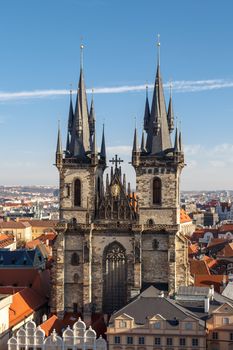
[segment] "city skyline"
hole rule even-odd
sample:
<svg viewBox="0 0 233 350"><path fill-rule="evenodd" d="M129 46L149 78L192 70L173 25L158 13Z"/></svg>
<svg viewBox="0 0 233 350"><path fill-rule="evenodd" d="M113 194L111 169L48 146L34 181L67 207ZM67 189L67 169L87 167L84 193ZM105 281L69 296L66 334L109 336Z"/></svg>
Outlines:
<svg viewBox="0 0 233 350"><path fill-rule="evenodd" d="M48 4L44 1L33 5L28 1L17 2L12 0L7 4L1 5L1 32L6 34L2 39L0 97L0 141L1 169L0 182L5 185L16 184L58 184L58 176L54 164L57 130L57 122L60 118L64 147L66 136L70 86L72 82L75 98L79 72L80 43L84 42L84 74L90 102L90 94L93 87L99 146L103 121L105 123L107 151L109 160L116 152L126 163L130 162L134 127L136 117L140 138L145 102L145 87L148 83L150 102L156 67L156 34L161 33L161 69L167 100L169 96L169 81L173 80L173 99L175 115L181 123L187 165L181 177L181 189L187 190L232 189L233 155L233 146L231 133L233 122L231 117L233 110L231 99L233 80L231 65L233 53L229 43L232 32L230 25L230 14L233 7L230 1L224 1L225 8L220 8L217 1L195 2L187 4L183 0L176 4L166 1L162 4L147 0L148 8L138 3L131 9L133 2L129 1L122 7L123 1L111 5L106 1L70 1L57 4L54 0ZM126 171L129 180L135 175L128 164ZM13 26L7 25L10 17ZM195 15L198 22L191 20ZM211 17L208 12L211 3ZM15 11L11 11L12 3Z"/></svg>

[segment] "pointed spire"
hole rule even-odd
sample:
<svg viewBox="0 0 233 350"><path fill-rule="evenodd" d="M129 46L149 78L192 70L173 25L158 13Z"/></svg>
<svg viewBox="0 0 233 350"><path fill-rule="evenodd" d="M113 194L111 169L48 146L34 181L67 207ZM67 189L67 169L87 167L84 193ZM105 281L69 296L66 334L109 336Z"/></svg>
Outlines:
<svg viewBox="0 0 233 350"><path fill-rule="evenodd" d="M92 95L91 104L89 118L90 134L92 136L95 130L95 117L94 102L94 98L93 94L94 90L92 88Z"/></svg>
<svg viewBox="0 0 233 350"><path fill-rule="evenodd" d="M183 149L182 136L181 127L181 123L180 121L180 125L179 140L179 148L181 153L183 153Z"/></svg>
<svg viewBox="0 0 233 350"><path fill-rule="evenodd" d="M179 133L179 147L181 152L183 153L183 148L182 139L181 130Z"/></svg>
<svg viewBox="0 0 233 350"><path fill-rule="evenodd" d="M106 191L109 186L109 175L107 172L106 177Z"/></svg>
<svg viewBox="0 0 233 350"><path fill-rule="evenodd" d="M58 154L62 154L62 147L61 140L60 125L60 121L58 121L58 129L57 144L56 153Z"/></svg>
<svg viewBox="0 0 233 350"><path fill-rule="evenodd" d="M176 126L175 138L174 143L174 152L179 152L180 150L179 141L178 130Z"/></svg>
<svg viewBox="0 0 233 350"><path fill-rule="evenodd" d="M145 139L144 130L142 130L142 134L141 145L141 152L146 152L145 145Z"/></svg>
<svg viewBox="0 0 233 350"><path fill-rule="evenodd" d="M146 86L146 100L145 105L144 120L144 128L147 132L148 131L150 118L150 110L148 96L148 86Z"/></svg>
<svg viewBox="0 0 233 350"><path fill-rule="evenodd" d="M126 193L126 176L124 172L123 177L123 188Z"/></svg>
<svg viewBox="0 0 233 350"><path fill-rule="evenodd" d="M72 95L72 89L70 89L70 104L69 108L68 123L67 137L66 148L66 154L70 154L71 149L70 145L71 139L72 130L73 126L74 113L73 112Z"/></svg>
<svg viewBox="0 0 233 350"><path fill-rule="evenodd" d="M138 141L137 132L137 128L135 127L134 137L133 146L133 153L139 152L138 151Z"/></svg>
<svg viewBox="0 0 233 350"><path fill-rule="evenodd" d="M106 160L106 151L105 140L104 125L103 123L102 139L101 146L101 148L100 155L103 160Z"/></svg>
<svg viewBox="0 0 233 350"><path fill-rule="evenodd" d="M171 142L168 125L167 118L166 106L165 102L163 86L160 71L160 53L158 52L158 59L157 70L154 88L149 126L147 134L148 134L147 139L147 143L146 147L148 152L151 154L155 154L166 150L171 148ZM160 49L160 43L158 40L158 50Z"/></svg>
<svg viewBox="0 0 233 350"><path fill-rule="evenodd" d="M60 125L60 121L58 124L58 132L57 139L56 156L56 162L55 164L59 171L62 167L63 162L63 158L62 145L61 140Z"/></svg>
<svg viewBox="0 0 233 350"><path fill-rule="evenodd" d="M91 147L90 142L89 118L89 117L86 92L83 73L83 50L84 46L82 45L80 46L81 52L80 50L81 59L80 68L80 75L77 93L75 109L73 121L71 140L72 155L79 158L83 160L87 159L87 154L90 150Z"/></svg>
<svg viewBox="0 0 233 350"><path fill-rule="evenodd" d="M174 129L174 115L173 111L172 94L172 85L170 82L170 96L168 109L167 118L169 130L170 134Z"/></svg>

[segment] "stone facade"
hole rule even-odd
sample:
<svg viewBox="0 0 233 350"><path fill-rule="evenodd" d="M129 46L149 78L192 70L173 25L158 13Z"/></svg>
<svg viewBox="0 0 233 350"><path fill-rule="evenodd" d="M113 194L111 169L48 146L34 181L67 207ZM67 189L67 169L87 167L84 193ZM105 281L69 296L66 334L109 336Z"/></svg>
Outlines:
<svg viewBox="0 0 233 350"><path fill-rule="evenodd" d="M180 137L177 133L174 149L171 145L169 134L172 130L171 100L169 106L170 116L161 116L155 132L146 126L148 144L146 151L144 145L138 150L136 129L132 157L132 163L136 172L136 194L131 192L129 186L127 191L125 175L121 176L120 160L117 156L112 161L111 175L106 177L106 185L103 184L103 176L106 165L105 140L103 134L101 152L97 153L95 145L95 133L92 121L92 133L90 137L91 151L84 153L84 146L74 150L68 145L64 157L62 153L59 135L56 157L56 165L60 174L60 213L61 223L58 227L59 234L54 247L54 260L52 284L51 311L62 315L64 311L79 312L89 316L91 312L111 313L122 306L149 284L157 285L172 292L180 285L187 285L189 281L189 270L187 248L187 241L180 231L180 191L179 187L181 171L184 165L184 158ZM80 127L77 132L68 131L68 139L76 136L80 146L82 131ZM74 127L80 124L81 116L77 110L71 117ZM76 205L76 179L80 182L79 192L80 202ZM77 97L76 108L83 96L83 90L81 95ZM155 85L155 92L163 87L160 83ZM147 123L153 116L146 116ZM157 149L161 142L162 150ZM94 120L90 114L89 121ZM160 100L162 95L159 91Z"/></svg>

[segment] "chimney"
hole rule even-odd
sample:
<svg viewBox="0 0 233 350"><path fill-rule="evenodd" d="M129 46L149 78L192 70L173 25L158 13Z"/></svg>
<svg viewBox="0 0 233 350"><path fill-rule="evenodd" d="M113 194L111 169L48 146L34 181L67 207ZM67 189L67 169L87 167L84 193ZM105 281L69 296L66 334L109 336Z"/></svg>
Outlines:
<svg viewBox="0 0 233 350"><path fill-rule="evenodd" d="M209 297L205 297L204 302L204 312L207 313L209 312L209 307L210 305L209 300L210 302Z"/></svg>
<svg viewBox="0 0 233 350"><path fill-rule="evenodd" d="M211 285L210 288L210 300L212 301L214 297L214 285Z"/></svg>

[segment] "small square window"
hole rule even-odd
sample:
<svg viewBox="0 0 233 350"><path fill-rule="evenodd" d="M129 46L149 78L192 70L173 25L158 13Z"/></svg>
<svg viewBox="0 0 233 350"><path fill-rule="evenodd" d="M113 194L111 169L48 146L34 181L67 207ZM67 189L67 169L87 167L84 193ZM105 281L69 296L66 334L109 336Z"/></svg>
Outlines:
<svg viewBox="0 0 233 350"><path fill-rule="evenodd" d="M114 339L115 344L120 344L120 336L115 336Z"/></svg>
<svg viewBox="0 0 233 350"><path fill-rule="evenodd" d="M127 339L127 344L133 344L133 337L132 336L128 336Z"/></svg>
<svg viewBox="0 0 233 350"><path fill-rule="evenodd" d="M154 341L155 345L161 345L161 338L157 337L155 337L155 343Z"/></svg>
<svg viewBox="0 0 233 350"><path fill-rule="evenodd" d="M171 338L167 338L167 345L172 345L173 343L173 339Z"/></svg>
<svg viewBox="0 0 233 350"><path fill-rule="evenodd" d="M139 343L138 341L139 345L144 345L145 341L144 343L144 337L139 337Z"/></svg>
<svg viewBox="0 0 233 350"><path fill-rule="evenodd" d="M229 337L232 342L233 340L233 333L230 333L230 337Z"/></svg>
<svg viewBox="0 0 233 350"><path fill-rule="evenodd" d="M186 344L186 339L184 338L180 338L179 342L180 344L180 346L185 346Z"/></svg>
<svg viewBox="0 0 233 350"><path fill-rule="evenodd" d="M194 347L198 346L198 338L193 338L192 341L192 346Z"/></svg>
<svg viewBox="0 0 233 350"><path fill-rule="evenodd" d="M218 332L213 332L212 334L212 338L215 340L218 340Z"/></svg>

